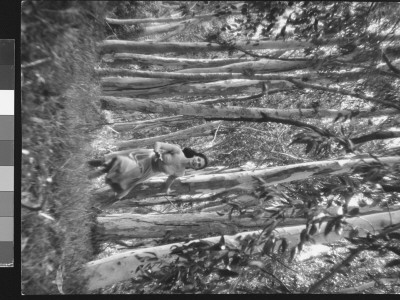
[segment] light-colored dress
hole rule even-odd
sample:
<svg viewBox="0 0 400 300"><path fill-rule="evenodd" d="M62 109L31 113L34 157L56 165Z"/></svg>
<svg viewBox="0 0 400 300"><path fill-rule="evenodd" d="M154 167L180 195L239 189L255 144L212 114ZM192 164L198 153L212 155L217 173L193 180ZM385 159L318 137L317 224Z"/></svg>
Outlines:
<svg viewBox="0 0 400 300"><path fill-rule="evenodd" d="M185 175L185 157L182 151L178 146L162 143L163 147L160 149L161 151L162 160L158 159L153 149L131 149L112 153L105 156L105 160L106 164L114 160L106 176L106 183L110 185L117 193L117 197L120 199L126 196L134 187L153 176L161 173L165 173L176 177Z"/></svg>

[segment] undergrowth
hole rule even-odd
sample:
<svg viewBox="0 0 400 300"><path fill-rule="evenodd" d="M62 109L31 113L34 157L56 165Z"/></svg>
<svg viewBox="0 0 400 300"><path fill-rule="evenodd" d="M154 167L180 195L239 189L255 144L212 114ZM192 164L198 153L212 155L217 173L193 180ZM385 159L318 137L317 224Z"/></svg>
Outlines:
<svg viewBox="0 0 400 300"><path fill-rule="evenodd" d="M95 217L89 197L91 186L87 177L84 163L91 154L90 142L95 136L95 130L104 119L96 103L99 92L98 84L92 72L98 59L96 51L96 42L103 38L103 16L106 2L54 1L23 1L21 20L21 47L22 127L21 232L21 290L23 294L51 294L84 292L84 282L80 274L83 264L91 260L95 251L91 240Z"/></svg>

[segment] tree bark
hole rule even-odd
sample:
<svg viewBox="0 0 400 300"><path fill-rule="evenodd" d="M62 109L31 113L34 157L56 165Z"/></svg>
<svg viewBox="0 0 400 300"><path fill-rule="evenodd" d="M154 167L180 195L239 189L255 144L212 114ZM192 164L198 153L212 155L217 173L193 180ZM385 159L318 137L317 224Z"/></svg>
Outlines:
<svg viewBox="0 0 400 300"><path fill-rule="evenodd" d="M150 262L155 258L161 263L168 263L176 260L176 256L171 254L171 247L176 246L181 246L183 242L142 249L128 251L87 263L84 268L84 275L88 279L87 286L88 292L137 276L136 269ZM387 213L382 213L363 216L363 219L357 217L347 219L347 222L365 230L360 230L360 236L366 236L368 231L374 230L379 231L392 224L398 224L400 221L400 210ZM300 233L305 228L305 224L298 226L290 226L276 229L275 231L278 236L286 238L292 247L298 244L300 240ZM341 237L334 232L329 233L326 237L323 233L327 223L322 223L320 233L315 234L313 238L316 244L327 243L331 243L345 236L349 236L350 228L345 227ZM239 237L243 238L247 236L258 236L261 231L252 231L229 236L224 236L226 244L233 248L239 247ZM214 243L218 243L220 236L202 239ZM256 253L262 249L262 245L256 249Z"/></svg>
<svg viewBox="0 0 400 300"><path fill-rule="evenodd" d="M192 116L208 118L217 118L221 120L227 119L240 121L246 118L263 121L268 121L265 117L265 115L277 118L287 119L310 118L333 118L337 119L342 118L363 118L375 116L396 114L398 112L394 109L378 110L371 111L371 110L356 111L342 110L318 109L279 109L257 108L232 107L224 108L212 107L200 104L151 100L136 98L121 98L104 96L100 98L104 108L120 110L133 110L145 113L171 113L188 116Z"/></svg>
<svg viewBox="0 0 400 300"><path fill-rule="evenodd" d="M97 218L98 224L97 231L99 240L110 241L139 238L162 238L171 234L171 237L184 239L188 237L197 238L207 235L226 234L235 234L241 231L250 230L261 229L270 216L266 216L257 220L255 220L250 217L233 217L229 221L227 216L220 216L214 212L213 213L175 214L129 214L129 213L101 216ZM289 226L304 224L306 222L302 219L287 219L284 225Z"/></svg>
<svg viewBox="0 0 400 300"><path fill-rule="evenodd" d="M204 51L225 51L226 48L220 45L214 43L200 42L163 42L139 41L111 40L106 40L98 43L99 48L101 53L118 52L128 52L148 54L151 53L158 53L173 52L182 53ZM241 48L254 50L271 49L298 49L310 47L313 45L308 42L292 41L277 41L264 41L251 43L246 45L245 43L239 44Z"/></svg>
<svg viewBox="0 0 400 300"><path fill-rule="evenodd" d="M185 23L181 24L178 28L173 31L170 32L166 35L162 37L160 37L155 41L160 42L164 42L169 40L170 38L175 36L181 33L190 25L194 25L194 22L190 22L192 23Z"/></svg>
<svg viewBox="0 0 400 300"><path fill-rule="evenodd" d="M167 127L171 127L181 125L179 124L190 122L188 121L202 120L202 118L200 117L185 116L181 115L176 115L176 116L157 118L146 120L141 121L125 122L114 123L110 125L113 129L120 132L124 131L142 129L150 130L156 127L166 126Z"/></svg>
<svg viewBox="0 0 400 300"><path fill-rule="evenodd" d="M136 139L134 140L117 142L116 145L119 149L128 148L142 148L149 145L153 145L157 141L169 141L181 139L185 139L189 136L190 137L195 137L199 136L212 135L216 128L220 127L221 122L212 122L192 127L184 130L180 130L169 134L147 138L141 139Z"/></svg>
<svg viewBox="0 0 400 300"><path fill-rule="evenodd" d="M184 26L184 24L180 22L174 22L176 23L172 23L160 25L150 26L144 27L142 32L140 32L138 36L145 36L149 35L165 33L165 32L169 32L178 28Z"/></svg>
<svg viewBox="0 0 400 300"><path fill-rule="evenodd" d="M184 239L188 237L197 238L208 235L227 235L236 234L242 231L261 229L271 217L272 213L265 214L259 218L253 218L250 214L239 216L232 216L230 221L227 214L221 216L214 212L202 212L200 213L166 214L133 214L129 213L111 214L97 217L97 239L107 241L142 238L163 238L167 235L172 238L177 238ZM278 226L280 227L304 225L307 219L301 218L288 218ZM385 213L387 209L372 208L362 209L358 216L362 217L377 213ZM293 208L287 212L287 215L291 215ZM258 199L252 197L258 203Z"/></svg>
<svg viewBox="0 0 400 300"><path fill-rule="evenodd" d="M262 169L258 170L229 173L223 173L208 175L191 175L177 178L171 186L171 195L213 194L238 189L249 191L253 190L258 183L254 178L254 176L262 178L265 182L264 185L268 186L291 181L302 180L312 177L330 176L335 175L351 173L354 167L363 162L370 163L377 160L370 158L365 159L350 159L331 161L322 161L302 163ZM128 199L135 198L136 200L165 195L164 187L165 179L158 177L154 177L135 187L124 199ZM118 200L110 189L101 189L93 194L94 203L101 208L107 207ZM398 156L379 158L381 162L392 166L400 163L400 157Z"/></svg>

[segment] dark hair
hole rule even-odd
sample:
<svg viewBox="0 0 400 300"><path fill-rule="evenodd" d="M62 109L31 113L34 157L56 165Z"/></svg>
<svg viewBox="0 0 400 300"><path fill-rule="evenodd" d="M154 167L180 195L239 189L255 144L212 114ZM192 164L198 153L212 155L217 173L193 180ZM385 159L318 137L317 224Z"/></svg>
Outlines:
<svg viewBox="0 0 400 300"><path fill-rule="evenodd" d="M199 168L199 170L204 168L207 167L208 163L209 163L208 159L204 154L196 152L196 151L190 148L186 147L182 150L185 156L185 157L190 158L195 157L193 156L198 156L204 159L205 163L203 167Z"/></svg>

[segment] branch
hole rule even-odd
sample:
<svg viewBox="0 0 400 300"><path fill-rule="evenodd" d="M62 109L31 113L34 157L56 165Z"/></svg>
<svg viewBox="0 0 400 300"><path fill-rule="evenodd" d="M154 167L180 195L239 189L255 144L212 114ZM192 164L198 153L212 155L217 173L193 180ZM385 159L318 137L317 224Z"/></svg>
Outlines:
<svg viewBox="0 0 400 300"><path fill-rule="evenodd" d="M241 48L237 46L230 46L234 49L238 51L240 51L252 57L259 58L263 58L275 60L288 61L310 61L311 63L311 60L307 58L282 58L274 56L263 54L258 54ZM219 43L220 45L224 45L223 44L216 41L216 43Z"/></svg>
<svg viewBox="0 0 400 300"><path fill-rule="evenodd" d="M386 55L383 51L382 49L382 57L385 62L391 71L397 75L397 77L400 77L400 70L393 65L390 61Z"/></svg>
<svg viewBox="0 0 400 300"><path fill-rule="evenodd" d="M286 79L290 82L301 88L309 88L313 89L326 91L340 94L345 95L347 95L365 100L373 102L381 103L381 104L396 108L396 109L400 110L400 105L395 104L391 102L383 100L379 100L372 97L369 97L360 93L353 92L342 88L335 88L325 87L321 85L312 84L298 81L299 80L290 79Z"/></svg>
<svg viewBox="0 0 400 300"><path fill-rule="evenodd" d="M395 186L383 184L381 184L382 188L386 193L395 192L400 193L400 186Z"/></svg>
<svg viewBox="0 0 400 300"><path fill-rule="evenodd" d="M52 60L51 58L43 58L45 59L40 59L30 63L26 63L21 65L21 69L24 69L38 66L39 65L43 64Z"/></svg>
<svg viewBox="0 0 400 300"><path fill-rule="evenodd" d="M372 133L355 138L352 138L351 140L354 144L358 144L374 140L380 140L384 139L395 138L400 137L400 131L394 131L396 132L390 131L378 131Z"/></svg>
<svg viewBox="0 0 400 300"><path fill-rule="evenodd" d="M262 116L262 118L248 118L244 117L236 118L217 117L207 118L203 118L207 121L216 120L235 121L254 122L258 123L265 122L269 122L282 124L291 125L304 128L308 128L314 131L323 136L327 136L332 137L334 136L326 130L323 130L313 125L309 124L299 121L291 119L277 118L269 116L265 113L263 112L259 112Z"/></svg>

